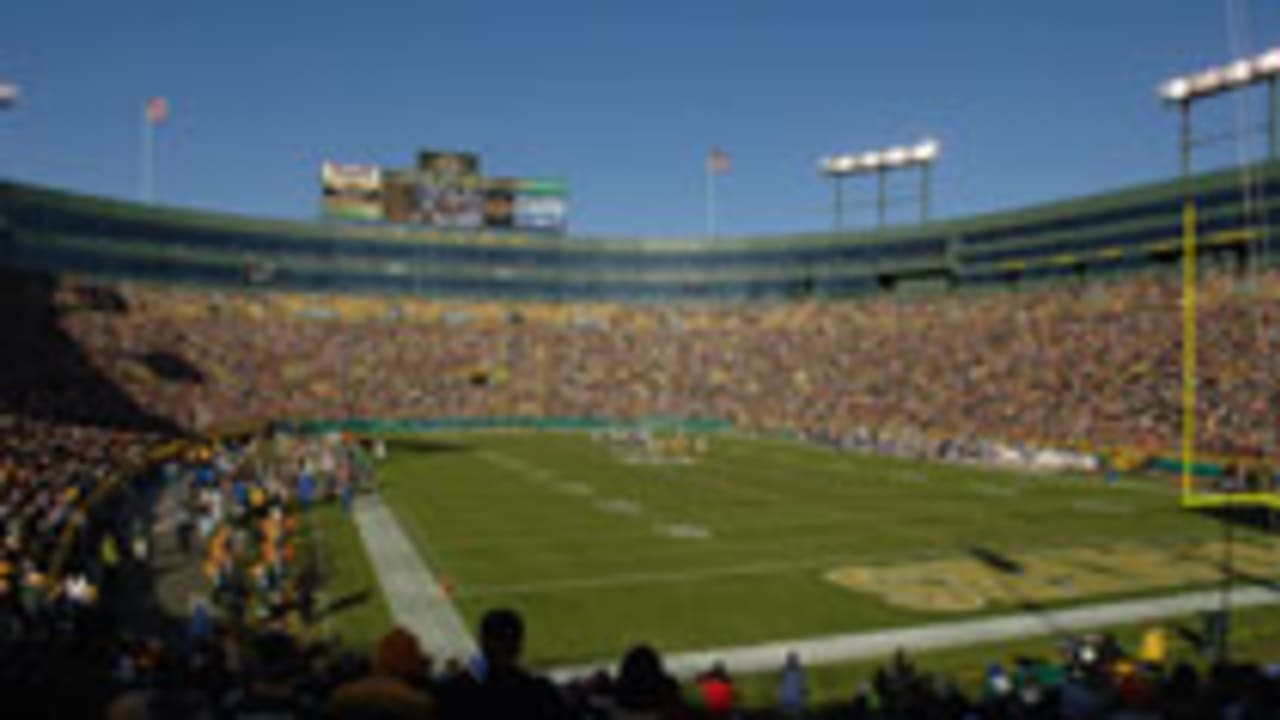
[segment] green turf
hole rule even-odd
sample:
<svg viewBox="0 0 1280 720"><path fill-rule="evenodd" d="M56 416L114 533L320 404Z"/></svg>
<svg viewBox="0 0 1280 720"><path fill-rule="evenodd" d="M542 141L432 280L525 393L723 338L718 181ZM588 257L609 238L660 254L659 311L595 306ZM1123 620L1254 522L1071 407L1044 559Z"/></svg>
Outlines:
<svg viewBox="0 0 1280 720"><path fill-rule="evenodd" d="M323 595L318 603L319 622L318 628L324 636L338 635L350 647L369 649L391 626L391 617L353 522L345 516L337 502L314 507L307 514L305 542L314 544L318 551L324 579Z"/></svg>
<svg viewBox="0 0 1280 720"><path fill-rule="evenodd" d="M1175 492L1158 482L1131 480L1110 488L1091 478L1050 477L1025 478L1013 473L846 454L800 443L716 436L709 454L690 466L627 466L607 447L583 435L478 433L395 441L379 470L387 500L431 567L454 588L463 615L472 626L485 609L502 605L520 610L530 623L528 661L543 665L616 657L630 644L644 640L666 651L882 628L964 617L908 610L831 584L822 574L845 563L898 562L969 552L1014 553L1041 548L1134 543L1153 545L1217 539L1220 526L1206 518L1178 511ZM351 585L368 585L368 568L345 539L341 551L361 577ZM1102 500L1124 506L1126 514L1081 512L1075 503ZM339 625L386 627L381 606L357 623L339 615ZM703 538L671 537L662 527L692 526L711 533ZM1011 608L992 606L983 612L1004 612Z"/></svg>

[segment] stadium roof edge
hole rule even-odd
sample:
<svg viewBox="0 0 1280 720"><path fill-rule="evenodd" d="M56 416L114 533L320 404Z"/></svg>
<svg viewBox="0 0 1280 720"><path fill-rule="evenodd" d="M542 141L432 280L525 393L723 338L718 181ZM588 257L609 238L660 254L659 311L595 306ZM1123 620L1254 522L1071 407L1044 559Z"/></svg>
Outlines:
<svg viewBox="0 0 1280 720"><path fill-rule="evenodd" d="M866 245L960 237L975 230L989 231L1065 214L1104 210L1151 197L1166 197L1186 182L1178 179L1149 182L1031 206L876 230L820 231L720 238L714 241L685 238L637 238L590 236L565 236L390 226L339 225L327 222L269 218L175 206L155 206L0 178L0 198L14 193L65 206L82 206L105 215L138 218L192 227L313 237L323 234L348 239L459 244L479 242L499 247L505 245L569 250L620 251L651 250L701 252L808 247ZM1280 162L1264 162L1196 174L1190 181L1196 186L1221 185L1244 172L1260 172L1269 178L1280 178Z"/></svg>

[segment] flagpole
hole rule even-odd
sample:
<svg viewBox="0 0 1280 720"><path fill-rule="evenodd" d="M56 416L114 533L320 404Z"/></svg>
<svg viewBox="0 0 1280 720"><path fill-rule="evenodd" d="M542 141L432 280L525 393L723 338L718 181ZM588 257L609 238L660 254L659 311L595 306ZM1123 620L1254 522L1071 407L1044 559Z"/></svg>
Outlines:
<svg viewBox="0 0 1280 720"><path fill-rule="evenodd" d="M705 191L706 205L705 209L706 215L706 236L708 240L714 240L716 234L715 201L715 178L716 172L713 166L714 162L710 159L705 162L706 180L706 193Z"/></svg>
<svg viewBox="0 0 1280 720"><path fill-rule="evenodd" d="M153 130L148 108L145 104L142 116L142 141L141 164L141 193L142 201L149 204L154 201L153 174L152 162L153 152Z"/></svg>

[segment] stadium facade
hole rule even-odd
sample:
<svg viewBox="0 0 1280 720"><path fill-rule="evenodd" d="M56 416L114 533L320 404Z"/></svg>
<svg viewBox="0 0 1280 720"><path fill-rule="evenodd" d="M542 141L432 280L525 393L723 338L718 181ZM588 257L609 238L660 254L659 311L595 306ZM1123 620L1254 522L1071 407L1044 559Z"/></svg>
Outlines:
<svg viewBox="0 0 1280 720"><path fill-rule="evenodd" d="M558 301L773 300L853 297L887 291L904 292L1008 286L1059 278L1088 278L1166 263L1180 256L1183 202L1191 197L1198 205L1200 244L1205 259L1241 260L1251 255L1266 256L1280 241L1270 230L1280 219L1280 163L1273 162L1004 212L884 230L733 238L714 241L617 239L273 221L120 202L15 183L0 183L0 245L4 266L21 271L245 289L354 294L408 294L432 297Z"/></svg>

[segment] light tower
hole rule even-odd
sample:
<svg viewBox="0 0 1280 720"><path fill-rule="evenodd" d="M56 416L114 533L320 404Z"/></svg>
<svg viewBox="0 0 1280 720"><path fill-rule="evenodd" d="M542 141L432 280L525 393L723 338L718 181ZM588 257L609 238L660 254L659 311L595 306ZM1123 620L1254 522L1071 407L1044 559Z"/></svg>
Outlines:
<svg viewBox="0 0 1280 720"><path fill-rule="evenodd" d="M1179 136L1180 173L1185 177L1191 173L1193 147L1202 142L1193 135L1191 124L1192 106L1198 101L1228 92L1262 84L1268 86L1267 121L1265 130L1268 137L1268 159L1275 160L1280 156L1280 126L1277 121L1280 114L1280 98L1277 93L1277 78L1280 74L1280 46L1251 58L1246 58L1173 78L1160 85L1158 92L1161 99L1178 107L1180 115Z"/></svg>
<svg viewBox="0 0 1280 720"><path fill-rule="evenodd" d="M921 223L928 219L930 192L930 170L940 153L941 145L936 139L927 138L913 146L895 146L867 152L826 156L819 160L819 170L822 175L831 179L833 186L833 227L836 231L843 229L844 211L844 179L854 176L875 174L877 180L877 227L884 228L887 218L887 176L890 171L918 167L920 171L920 183L919 198Z"/></svg>

